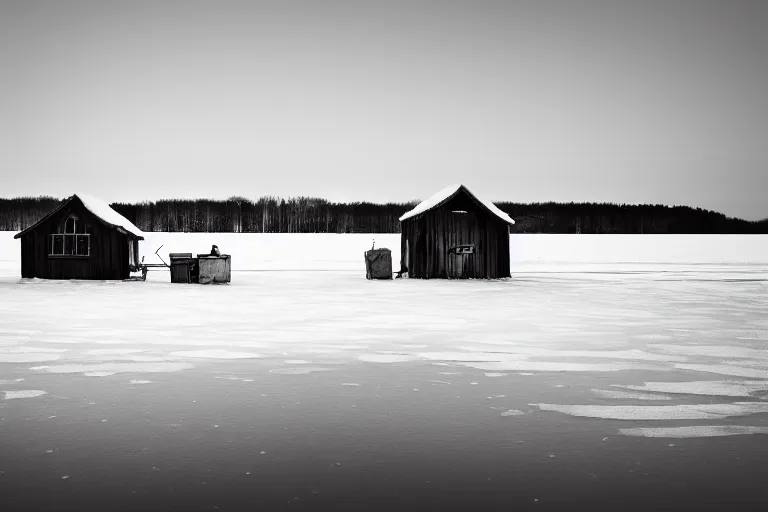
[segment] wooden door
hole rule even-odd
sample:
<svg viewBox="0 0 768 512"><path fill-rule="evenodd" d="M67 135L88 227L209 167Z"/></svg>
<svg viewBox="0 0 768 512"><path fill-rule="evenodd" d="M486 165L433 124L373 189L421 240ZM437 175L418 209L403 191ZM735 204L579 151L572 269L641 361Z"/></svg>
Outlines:
<svg viewBox="0 0 768 512"><path fill-rule="evenodd" d="M450 232L448 236L448 251L446 255L446 273L448 278L462 279L463 278L474 277L474 263L476 256L476 249L474 231L473 226L475 225L473 213L453 213L450 224Z"/></svg>

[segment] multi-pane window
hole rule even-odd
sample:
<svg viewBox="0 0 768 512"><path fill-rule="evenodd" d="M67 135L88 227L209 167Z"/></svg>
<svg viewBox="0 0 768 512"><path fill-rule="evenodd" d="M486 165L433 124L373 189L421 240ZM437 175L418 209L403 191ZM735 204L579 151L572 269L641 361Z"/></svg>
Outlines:
<svg viewBox="0 0 768 512"><path fill-rule="evenodd" d="M90 226L80 221L76 215L70 215L63 224L59 225L56 233L50 235L51 239L50 244L50 255L55 256L90 256Z"/></svg>

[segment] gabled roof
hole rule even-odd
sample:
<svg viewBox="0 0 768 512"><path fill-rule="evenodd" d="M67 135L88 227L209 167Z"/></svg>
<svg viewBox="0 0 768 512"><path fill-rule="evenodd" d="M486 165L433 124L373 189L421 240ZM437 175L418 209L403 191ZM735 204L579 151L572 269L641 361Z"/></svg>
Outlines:
<svg viewBox="0 0 768 512"><path fill-rule="evenodd" d="M438 208L454 197L460 192L463 191L489 213L495 216L501 220L511 225L515 224L514 220L505 213L499 209L491 202L480 199L476 196L463 185L457 184L445 188L419 204L417 206L400 217L399 220L403 221L421 214L433 209Z"/></svg>
<svg viewBox="0 0 768 512"><path fill-rule="evenodd" d="M14 238L18 238L37 227L63 208L73 200L78 199L86 209L105 225L122 230L135 236L140 240L144 239L142 231L123 216L110 207L108 204L92 196L84 194L75 194L64 201L55 209L50 213L33 225L15 235Z"/></svg>

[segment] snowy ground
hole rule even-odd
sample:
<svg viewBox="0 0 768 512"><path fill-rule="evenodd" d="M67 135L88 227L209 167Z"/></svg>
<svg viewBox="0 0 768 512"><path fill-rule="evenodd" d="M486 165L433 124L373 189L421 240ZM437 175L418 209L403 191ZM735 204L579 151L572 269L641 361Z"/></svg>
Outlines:
<svg viewBox="0 0 768 512"><path fill-rule="evenodd" d="M376 237L376 245L391 247L397 261L398 237L389 235L219 235L151 234L141 248L145 256L163 243L162 252L205 252L212 242L233 257L233 281L228 287L169 284L166 272L151 274L148 282L61 282L18 279L18 244L0 232L0 487L9 510L61 510L146 509L158 501L181 510L243 510L236 506L357 508L343 494L372 498L383 507L401 506L407 496L428 508L503 500L507 506L555 510L578 502L592 510L687 496L697 508L767 499L758 472L768 453L768 237L613 237L513 236L513 279L500 281L365 281L362 253ZM615 493L593 502L600 491Z"/></svg>

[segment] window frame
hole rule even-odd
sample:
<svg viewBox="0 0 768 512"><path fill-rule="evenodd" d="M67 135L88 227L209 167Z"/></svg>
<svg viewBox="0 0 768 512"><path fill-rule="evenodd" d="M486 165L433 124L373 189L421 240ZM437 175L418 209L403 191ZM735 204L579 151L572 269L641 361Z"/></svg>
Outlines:
<svg viewBox="0 0 768 512"><path fill-rule="evenodd" d="M48 254L48 258L61 258L84 259L91 257L91 233L89 233L89 225L81 220L76 214L70 214L63 222L58 224L56 233L51 233ZM78 254L78 241L82 242L82 237L84 237L85 243L85 254ZM57 236L61 239L60 252L55 252ZM70 244L73 249L73 253L66 253L67 244L67 240L71 240ZM72 220L72 231L68 232L70 220ZM79 227L82 232L78 231Z"/></svg>

